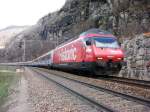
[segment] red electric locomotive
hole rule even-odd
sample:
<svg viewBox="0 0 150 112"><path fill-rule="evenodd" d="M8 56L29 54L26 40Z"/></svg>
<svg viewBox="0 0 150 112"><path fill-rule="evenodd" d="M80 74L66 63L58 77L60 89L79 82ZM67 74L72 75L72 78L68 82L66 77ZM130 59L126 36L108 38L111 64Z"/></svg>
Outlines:
<svg viewBox="0 0 150 112"><path fill-rule="evenodd" d="M89 70L95 72L95 74L100 74L103 72L113 70L117 71L120 70L123 62L124 56L124 54L117 41L117 38L108 32L99 30L100 29L91 29L83 33L77 38L73 40L67 42L59 46L53 50L52 62L52 66L55 67L72 69Z"/></svg>

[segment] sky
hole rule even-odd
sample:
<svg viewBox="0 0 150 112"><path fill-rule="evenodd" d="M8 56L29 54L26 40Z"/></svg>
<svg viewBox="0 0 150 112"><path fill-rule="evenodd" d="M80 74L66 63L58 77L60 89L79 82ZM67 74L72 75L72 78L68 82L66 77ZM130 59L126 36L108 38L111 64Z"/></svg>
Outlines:
<svg viewBox="0 0 150 112"><path fill-rule="evenodd" d="M36 24L37 21L42 17L51 12L53 12L59 10L64 4L66 0L0 0L0 29L13 25L21 26L26 25L31 25Z"/></svg>

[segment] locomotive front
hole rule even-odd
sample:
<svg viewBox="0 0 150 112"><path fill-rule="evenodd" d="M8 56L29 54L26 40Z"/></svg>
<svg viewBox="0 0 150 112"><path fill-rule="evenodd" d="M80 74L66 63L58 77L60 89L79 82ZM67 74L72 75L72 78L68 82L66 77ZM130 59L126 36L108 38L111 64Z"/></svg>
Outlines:
<svg viewBox="0 0 150 112"><path fill-rule="evenodd" d="M91 51L90 55L92 56L92 61L93 61L95 66L94 65L94 70L97 71L106 71L110 70L119 71L124 63L124 53L119 44L118 43L117 38L111 34L107 32L96 30L96 31L91 30L81 35L81 38L84 38L85 42L87 47L86 46L87 56ZM91 60L91 59L86 59L86 61Z"/></svg>
<svg viewBox="0 0 150 112"><path fill-rule="evenodd" d="M110 37L106 35L106 36L93 37L94 45L93 44L93 49L96 59L97 64L100 66L112 69L114 68L121 69L121 66L123 62L124 56L124 54L118 43L116 38L114 37Z"/></svg>

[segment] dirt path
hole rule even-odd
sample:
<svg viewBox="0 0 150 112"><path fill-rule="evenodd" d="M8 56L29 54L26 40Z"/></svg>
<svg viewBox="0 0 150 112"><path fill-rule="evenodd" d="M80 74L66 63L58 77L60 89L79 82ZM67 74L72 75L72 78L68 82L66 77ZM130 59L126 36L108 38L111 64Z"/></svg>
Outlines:
<svg viewBox="0 0 150 112"><path fill-rule="evenodd" d="M98 112L100 111L95 108L94 108L90 105L86 103L80 99L66 91L65 90L54 83L49 81L46 79L38 75L33 71L30 69L26 68L24 72L24 75L22 74L18 83L11 91L12 91L12 93L9 97L7 102L5 105L5 106L7 109L7 111L2 111L5 112Z"/></svg>
<svg viewBox="0 0 150 112"><path fill-rule="evenodd" d="M8 107L8 108L7 112L32 112L31 109L30 104L28 102L29 97L28 92L28 85L27 81L24 76L25 75L21 75L21 76L20 80L16 86L15 84L11 91L13 91L11 95L9 96L8 101L4 106L7 107Z"/></svg>

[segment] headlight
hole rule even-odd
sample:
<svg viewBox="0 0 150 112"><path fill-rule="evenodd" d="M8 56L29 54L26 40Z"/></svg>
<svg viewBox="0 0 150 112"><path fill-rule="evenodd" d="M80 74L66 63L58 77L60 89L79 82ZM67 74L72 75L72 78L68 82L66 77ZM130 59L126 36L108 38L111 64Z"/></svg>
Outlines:
<svg viewBox="0 0 150 112"><path fill-rule="evenodd" d="M101 57L96 58L99 60L100 60L104 59Z"/></svg>
<svg viewBox="0 0 150 112"><path fill-rule="evenodd" d="M117 58L118 60L122 60L122 58Z"/></svg>
<svg viewBox="0 0 150 112"><path fill-rule="evenodd" d="M92 49L90 48L86 48L86 52L92 52Z"/></svg>

